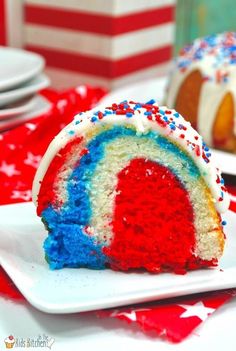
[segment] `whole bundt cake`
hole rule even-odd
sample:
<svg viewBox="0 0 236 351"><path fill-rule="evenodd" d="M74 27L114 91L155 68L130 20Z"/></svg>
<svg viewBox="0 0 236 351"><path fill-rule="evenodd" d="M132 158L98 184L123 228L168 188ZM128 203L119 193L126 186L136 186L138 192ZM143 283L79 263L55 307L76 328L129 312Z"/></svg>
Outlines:
<svg viewBox="0 0 236 351"><path fill-rule="evenodd" d="M228 151L236 152L236 33L232 32L226 32L221 34L208 36L208 37L197 39L190 45L183 48L176 59L174 67L172 71L167 92L166 103L169 107L174 108L183 115L202 136L209 146Z"/></svg>

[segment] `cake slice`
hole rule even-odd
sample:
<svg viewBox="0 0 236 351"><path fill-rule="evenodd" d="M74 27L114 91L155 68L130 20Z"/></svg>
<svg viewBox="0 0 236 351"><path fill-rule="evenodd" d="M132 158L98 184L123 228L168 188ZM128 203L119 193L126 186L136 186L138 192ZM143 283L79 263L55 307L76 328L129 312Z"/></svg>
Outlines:
<svg viewBox="0 0 236 351"><path fill-rule="evenodd" d="M115 103L101 111L93 111L80 114L54 138L42 160L34 180L33 191L33 198L37 208L37 213L42 219L48 231L48 236L43 244L47 261L52 269L67 267L84 267L98 269L109 267L116 270L125 270L142 268L151 272L170 271L178 272L216 265L223 252L225 238L220 214L228 209L229 201L219 170L213 165L210 152L201 137L179 113L164 107L159 107L153 100L145 104L125 101L119 104Z"/></svg>

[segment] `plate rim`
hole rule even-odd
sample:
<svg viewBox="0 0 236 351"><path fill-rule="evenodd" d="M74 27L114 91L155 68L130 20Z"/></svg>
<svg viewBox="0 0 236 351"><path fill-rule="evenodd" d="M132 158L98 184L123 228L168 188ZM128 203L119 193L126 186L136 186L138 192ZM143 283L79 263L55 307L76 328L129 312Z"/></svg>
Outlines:
<svg viewBox="0 0 236 351"><path fill-rule="evenodd" d="M12 89L12 90L0 93L0 102L4 100L5 99L11 98L12 96L17 95L17 96L22 94L22 92L24 93L32 90L33 87L37 87L43 85L47 83L47 85L50 81L49 77L44 73L40 73L40 74L36 76L31 80L27 82L26 83L25 85L17 87L16 89Z"/></svg>
<svg viewBox="0 0 236 351"><path fill-rule="evenodd" d="M0 133L12 128L20 125L23 123L29 122L35 118L37 118L40 114L47 113L51 107L51 103L47 98L42 95L38 94L36 94L33 98L33 107L19 115L12 116L11 118L5 119L1 119L0 117ZM39 109L40 108L36 105L40 103L45 105Z"/></svg>
<svg viewBox="0 0 236 351"><path fill-rule="evenodd" d="M3 84L0 79L0 93L4 92L6 90L25 82L29 80L35 76L44 69L45 65L45 61L44 57L36 53L29 51L21 49L13 48L11 48L0 46L0 54L2 50L3 51L15 54L26 57L28 56L34 57L37 61L38 59L37 67L35 64L35 67L28 71L28 73L18 75L17 78L14 77L3 80Z"/></svg>
<svg viewBox="0 0 236 351"><path fill-rule="evenodd" d="M22 114L27 112L33 105L35 98L35 96L30 96L22 99L22 100L26 100L27 98L27 101L19 106L15 107L2 109L0 107L0 121L11 119L11 118L22 115ZM21 100L17 101L20 103Z"/></svg>
<svg viewBox="0 0 236 351"><path fill-rule="evenodd" d="M50 84L50 78L45 74L41 74L38 76L32 79L26 86L20 87L19 88L2 94L0 92L0 108L4 106L5 105L16 102L28 96L36 94L38 92L43 89L47 88ZM36 81L39 77L40 79L41 80L37 81ZM29 84L31 82L33 83Z"/></svg>

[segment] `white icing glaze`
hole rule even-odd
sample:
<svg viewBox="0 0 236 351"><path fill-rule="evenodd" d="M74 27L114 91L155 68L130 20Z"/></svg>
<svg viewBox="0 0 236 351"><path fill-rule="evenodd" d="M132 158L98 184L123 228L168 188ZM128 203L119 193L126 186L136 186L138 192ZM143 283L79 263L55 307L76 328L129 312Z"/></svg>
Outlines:
<svg viewBox="0 0 236 351"><path fill-rule="evenodd" d="M150 116L151 120L147 118L147 111L145 107L135 109L134 113L132 117L128 117L124 115L109 114L104 116L101 120L97 119L94 123L95 114L93 110L80 115L75 116L74 120L61 131L54 139L49 146L41 162L36 174L33 185L33 200L36 205L41 182L51 162L55 156L75 135L82 136L92 128L101 123L105 125L131 125L135 127L138 133L146 133L150 130L156 131L161 135L166 136L170 141L174 142L182 148L194 161L198 167L202 176L205 180L212 194L216 208L220 212L225 212L229 206L229 199L228 194L221 190L222 184L216 182L217 179L221 179L219 170L214 165L210 158L206 157L202 142L202 138L181 115L175 116L177 111L168 109L165 107L159 107L160 114L161 118L169 119L167 124L164 126L156 122L154 113ZM186 134L184 138L179 137L182 133ZM203 154L208 161L208 163L204 162ZM130 104L129 107L133 108L136 104ZM110 112L106 108L103 113ZM154 103L153 109L158 106ZM175 123L176 128L172 126ZM196 151L198 149L198 156ZM182 127L186 129L184 131Z"/></svg>
<svg viewBox="0 0 236 351"><path fill-rule="evenodd" d="M236 33L223 33L216 36L217 45L214 52L208 52L209 46L203 47L202 58L198 60L193 60L193 56L199 48L201 44L207 42L206 38L195 40L189 52L181 56L176 59L176 66L173 70L171 75L166 99L166 103L170 108L174 108L178 92L186 77L196 70L200 71L201 75L206 78L202 85L200 94L197 121L197 128L207 144L213 147L212 135L212 131L217 111L224 97L227 93L231 93L234 102L234 106L236 106L236 64L230 62L230 57L229 53L222 54L220 51L228 48L224 46L228 35L231 41L231 45L236 45ZM234 126L234 133L236 136L236 109L235 107ZM183 70L178 66L185 60L187 63ZM216 77L218 73L219 77L227 76L226 80L220 79L217 81Z"/></svg>

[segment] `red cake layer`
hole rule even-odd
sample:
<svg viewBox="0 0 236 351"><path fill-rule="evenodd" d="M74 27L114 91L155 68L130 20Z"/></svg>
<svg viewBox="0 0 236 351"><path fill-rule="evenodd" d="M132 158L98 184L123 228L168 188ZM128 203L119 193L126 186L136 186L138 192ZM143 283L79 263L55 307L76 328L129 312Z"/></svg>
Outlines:
<svg viewBox="0 0 236 351"><path fill-rule="evenodd" d="M74 153L74 149L78 147L78 145L82 142L83 138L81 137L76 137L68 143L65 147L58 152L50 164L48 169L43 179L38 196L38 200L37 215L40 216L43 210L52 204L57 204L57 196L53 187L58 171L64 165L66 160L70 155ZM60 205L58 202L58 206Z"/></svg>
<svg viewBox="0 0 236 351"><path fill-rule="evenodd" d="M123 270L142 267L150 271L155 272L162 270L173 270L177 272L181 272L186 268L194 269L200 264L200 260L196 259L192 253L195 246L195 234L193 209L188 194L177 177L169 169L162 165L155 162L139 158L131 161L129 165L122 170L118 175L117 195L115 201L114 218L112 224L114 234L114 238L110 246L104 249L105 254L109 256L112 268ZM212 265L213 263L201 261L201 265Z"/></svg>

